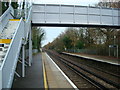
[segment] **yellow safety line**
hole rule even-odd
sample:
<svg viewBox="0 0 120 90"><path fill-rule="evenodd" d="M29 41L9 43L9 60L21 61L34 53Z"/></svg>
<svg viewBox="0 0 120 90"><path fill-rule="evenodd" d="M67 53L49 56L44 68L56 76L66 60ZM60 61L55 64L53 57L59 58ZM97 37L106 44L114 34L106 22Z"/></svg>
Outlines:
<svg viewBox="0 0 120 90"><path fill-rule="evenodd" d="M44 64L44 61L43 64L43 70L44 82L44 86L45 90L48 90L47 77L46 79L47 75L46 77L46 72Z"/></svg>
<svg viewBox="0 0 120 90"><path fill-rule="evenodd" d="M0 43L10 43L11 41L11 39L0 39Z"/></svg>
<svg viewBox="0 0 120 90"><path fill-rule="evenodd" d="M20 21L20 19L11 19L8 21ZM27 21L25 19L22 20Z"/></svg>
<svg viewBox="0 0 120 90"><path fill-rule="evenodd" d="M20 19L10 19L10 21L20 21Z"/></svg>

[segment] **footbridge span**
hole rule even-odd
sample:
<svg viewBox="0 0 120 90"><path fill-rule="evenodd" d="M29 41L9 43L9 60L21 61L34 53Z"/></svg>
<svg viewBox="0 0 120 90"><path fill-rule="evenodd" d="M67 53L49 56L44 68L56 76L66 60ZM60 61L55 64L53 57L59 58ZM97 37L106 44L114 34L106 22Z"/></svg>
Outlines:
<svg viewBox="0 0 120 90"><path fill-rule="evenodd" d="M73 26L78 27L82 26L89 27L87 26L102 27L118 27L120 24L120 22L118 21L120 17L119 12L120 14L120 10L116 8L117 9L109 8L94 7L86 6L70 5L58 5L52 4L54 5L48 4L33 4L32 17L32 21L33 25L44 26L70 26L68 27Z"/></svg>

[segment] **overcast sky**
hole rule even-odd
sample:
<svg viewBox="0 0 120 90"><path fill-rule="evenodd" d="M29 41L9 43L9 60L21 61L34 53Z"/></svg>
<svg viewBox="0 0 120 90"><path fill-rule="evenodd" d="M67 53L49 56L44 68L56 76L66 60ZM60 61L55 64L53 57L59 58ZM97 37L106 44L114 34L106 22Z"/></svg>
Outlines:
<svg viewBox="0 0 120 90"><path fill-rule="evenodd" d="M34 3L47 4L59 4L74 5L80 5L84 6L93 5L99 1L100 0L34 0ZM53 41L60 33L65 32L63 31L67 28L63 27L65 28L61 27L41 27L45 30L46 34L46 39L42 42L42 46L46 45L48 43Z"/></svg>
<svg viewBox="0 0 120 90"><path fill-rule="evenodd" d="M45 4L43 3L48 4L63 4L76 5L83 5L94 4L98 2L100 0L34 0L34 3L41 3Z"/></svg>

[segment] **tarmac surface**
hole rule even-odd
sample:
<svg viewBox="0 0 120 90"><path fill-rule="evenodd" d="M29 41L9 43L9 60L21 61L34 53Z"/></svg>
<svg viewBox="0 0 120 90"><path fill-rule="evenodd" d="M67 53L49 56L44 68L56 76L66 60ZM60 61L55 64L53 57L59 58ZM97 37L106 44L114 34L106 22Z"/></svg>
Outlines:
<svg viewBox="0 0 120 90"><path fill-rule="evenodd" d="M13 86L12 88L44 88L43 72L43 67L42 62L41 53L39 53L33 56L33 62L31 67L27 67L26 70L25 77L24 78L20 77L21 78L18 77L14 79Z"/></svg>

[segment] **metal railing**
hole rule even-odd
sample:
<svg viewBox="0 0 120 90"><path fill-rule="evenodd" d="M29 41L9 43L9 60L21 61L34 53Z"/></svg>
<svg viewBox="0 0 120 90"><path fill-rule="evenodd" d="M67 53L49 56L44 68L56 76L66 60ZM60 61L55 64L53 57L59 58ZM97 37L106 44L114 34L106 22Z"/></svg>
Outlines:
<svg viewBox="0 0 120 90"><path fill-rule="evenodd" d="M31 25L32 11L32 7L27 8L25 11L25 9L15 9L14 14L16 19L20 19L22 17L25 21L25 29L24 36L26 40L27 40L29 32L30 29L31 31ZM25 12L26 11L26 14Z"/></svg>
<svg viewBox="0 0 120 90"><path fill-rule="evenodd" d="M27 15L27 19L25 21L25 32L24 33L26 40L28 39L28 35L30 30L31 30L31 25L32 13L32 7L31 7L27 10L29 11Z"/></svg>
<svg viewBox="0 0 120 90"><path fill-rule="evenodd" d="M17 19L23 18L24 19L28 19L29 17L30 11L32 7L28 7L30 8L22 9L14 9L14 17Z"/></svg>
<svg viewBox="0 0 120 90"><path fill-rule="evenodd" d="M9 20L10 19L14 18L12 16L14 13L14 11L12 7L10 6L4 13L0 18L0 33L1 33L3 29L3 27L4 29L7 24ZM11 14L12 14L12 15L11 16Z"/></svg>
<svg viewBox="0 0 120 90"><path fill-rule="evenodd" d="M22 9L14 9L14 17L17 19L23 18L24 20L25 16L24 10L25 11L26 10Z"/></svg>
<svg viewBox="0 0 120 90"><path fill-rule="evenodd" d="M16 67L18 59L19 53L21 48L22 42L22 40L24 36L24 22L22 18L21 19L14 35L14 38L12 40L6 55L4 59L3 63L0 69L1 72L2 70L2 88L11 88L12 83L14 75L14 74Z"/></svg>

